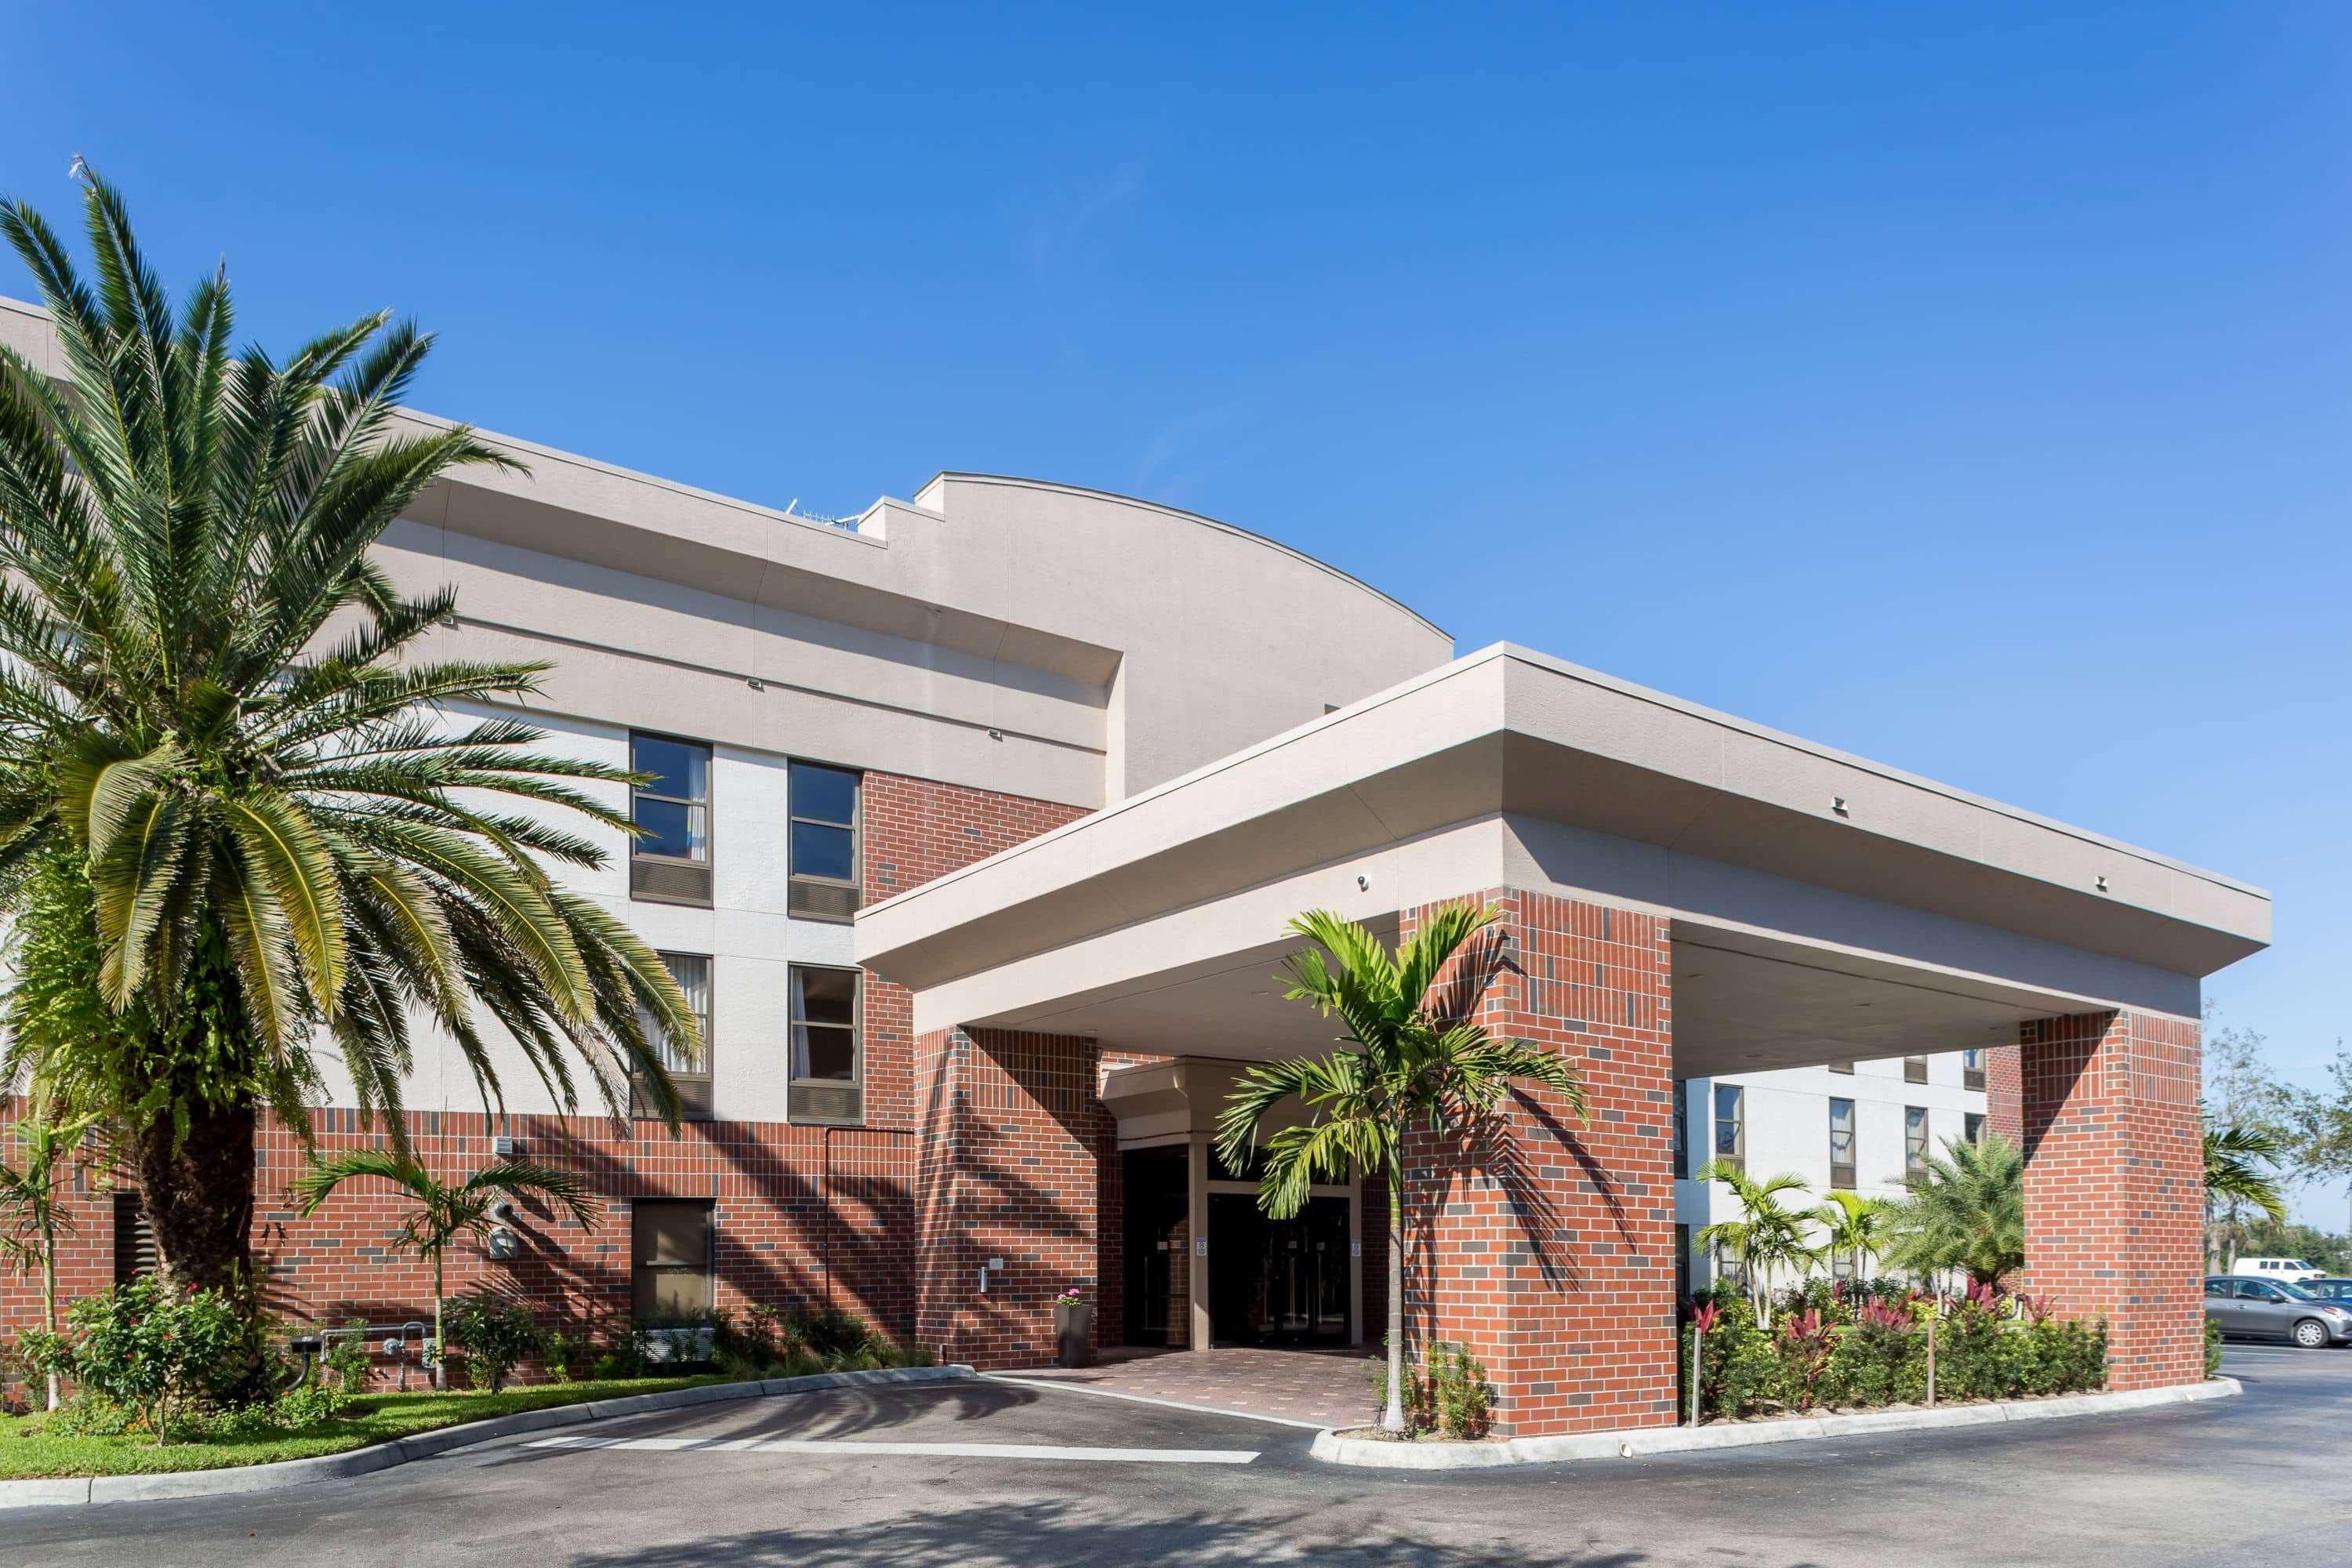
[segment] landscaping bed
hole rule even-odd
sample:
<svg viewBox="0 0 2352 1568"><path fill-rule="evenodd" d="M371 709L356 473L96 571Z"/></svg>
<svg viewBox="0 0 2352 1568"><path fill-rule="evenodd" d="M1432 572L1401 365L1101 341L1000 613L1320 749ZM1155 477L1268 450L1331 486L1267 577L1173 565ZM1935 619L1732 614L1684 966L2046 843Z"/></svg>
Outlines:
<svg viewBox="0 0 2352 1568"><path fill-rule="evenodd" d="M45 1435L46 1415L0 1416L0 1479L55 1478L165 1473L232 1468L341 1453L442 1427L523 1412L731 1381L726 1374L712 1373L666 1378L637 1378L509 1386L499 1393L466 1391L377 1394L354 1396L338 1415L308 1426L228 1438L192 1438L160 1446L145 1432L112 1436Z"/></svg>

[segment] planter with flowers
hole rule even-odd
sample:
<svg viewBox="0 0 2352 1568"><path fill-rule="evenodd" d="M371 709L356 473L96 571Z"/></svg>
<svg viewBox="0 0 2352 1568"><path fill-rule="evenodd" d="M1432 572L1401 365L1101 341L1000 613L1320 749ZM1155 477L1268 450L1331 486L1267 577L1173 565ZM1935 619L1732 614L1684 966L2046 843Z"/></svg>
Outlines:
<svg viewBox="0 0 2352 1568"><path fill-rule="evenodd" d="M1074 1284L1056 1297L1053 1302L1056 1347L1055 1364L1066 1367L1080 1367L1091 1364L1093 1307L1080 1286Z"/></svg>

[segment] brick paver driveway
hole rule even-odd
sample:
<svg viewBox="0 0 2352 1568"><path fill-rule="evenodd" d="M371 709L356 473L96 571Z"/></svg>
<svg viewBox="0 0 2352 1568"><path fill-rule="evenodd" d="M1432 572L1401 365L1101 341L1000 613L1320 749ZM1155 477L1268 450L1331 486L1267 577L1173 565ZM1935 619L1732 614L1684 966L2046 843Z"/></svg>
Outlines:
<svg viewBox="0 0 2352 1568"><path fill-rule="evenodd" d="M1326 1426L1356 1426L1377 1417L1377 1405L1366 1374L1367 1353L1360 1349L1332 1351L1281 1350L1230 1347L1199 1352L1113 1350L1094 1366L1081 1369L1037 1368L1003 1374L1012 1377L1051 1381L1108 1392Z"/></svg>

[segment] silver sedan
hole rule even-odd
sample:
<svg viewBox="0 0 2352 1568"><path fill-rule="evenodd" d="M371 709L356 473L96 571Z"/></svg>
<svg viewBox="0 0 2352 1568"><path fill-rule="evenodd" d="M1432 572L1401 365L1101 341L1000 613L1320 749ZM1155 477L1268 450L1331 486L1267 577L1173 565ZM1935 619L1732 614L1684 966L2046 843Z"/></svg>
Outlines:
<svg viewBox="0 0 2352 1568"><path fill-rule="evenodd" d="M2220 1276L2206 1279L2205 1310L2208 1320L2218 1323L2223 1335L2230 1338L2283 1339L2309 1350L2352 1343L2352 1305L2324 1300L2285 1281L2253 1278Z"/></svg>

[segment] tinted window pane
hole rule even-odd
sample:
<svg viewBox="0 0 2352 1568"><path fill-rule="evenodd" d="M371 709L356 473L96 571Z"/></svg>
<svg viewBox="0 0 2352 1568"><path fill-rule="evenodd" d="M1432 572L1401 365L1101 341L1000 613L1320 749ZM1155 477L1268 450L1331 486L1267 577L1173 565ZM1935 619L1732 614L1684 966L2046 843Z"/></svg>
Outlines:
<svg viewBox="0 0 2352 1568"><path fill-rule="evenodd" d="M793 817L816 819L846 826L855 823L858 777L856 773L794 763L790 769L788 782L790 813Z"/></svg>
<svg viewBox="0 0 2352 1568"><path fill-rule="evenodd" d="M703 858L702 808L640 796L635 801L634 820L646 834L635 841L635 853L697 859Z"/></svg>
<svg viewBox="0 0 2352 1568"><path fill-rule="evenodd" d="M848 881L854 879L854 836L848 829L795 821L792 826L791 847L791 872L794 875Z"/></svg>
<svg viewBox="0 0 2352 1568"><path fill-rule="evenodd" d="M638 1202L632 1215L637 1263L649 1265L700 1267L707 1262L709 1208L703 1204Z"/></svg>
<svg viewBox="0 0 2352 1568"><path fill-rule="evenodd" d="M640 735L634 738L632 770L656 776L640 787L652 793L699 800L708 798L709 748L656 737Z"/></svg>
<svg viewBox="0 0 2352 1568"><path fill-rule="evenodd" d="M854 1036L849 1029L808 1026L803 1027L802 1060L796 1067L795 1076L803 1079L853 1080L856 1068Z"/></svg>
<svg viewBox="0 0 2352 1568"><path fill-rule="evenodd" d="M2206 1283L2206 1294L2210 1297L2227 1296L2231 1294L2230 1281L2225 1280L2209 1279Z"/></svg>
<svg viewBox="0 0 2352 1568"><path fill-rule="evenodd" d="M856 971L811 968L793 971L799 992L795 1020L822 1024L849 1025L854 1023L857 977Z"/></svg>

